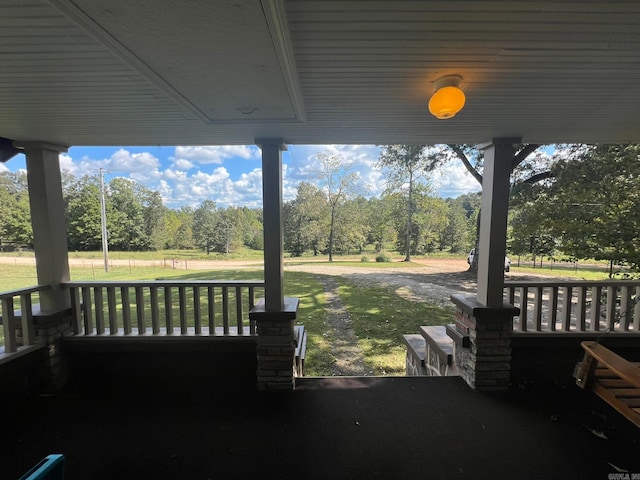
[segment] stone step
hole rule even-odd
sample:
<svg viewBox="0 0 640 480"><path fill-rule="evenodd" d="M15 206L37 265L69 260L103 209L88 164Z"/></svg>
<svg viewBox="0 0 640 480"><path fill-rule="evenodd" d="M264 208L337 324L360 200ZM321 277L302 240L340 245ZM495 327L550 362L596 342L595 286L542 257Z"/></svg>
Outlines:
<svg viewBox="0 0 640 480"><path fill-rule="evenodd" d="M403 341L406 346L408 351L414 356L420 360L422 366L424 366L425 350L426 342L423 336L419 334L404 334L403 337Z"/></svg>
<svg viewBox="0 0 640 480"><path fill-rule="evenodd" d="M423 337L430 348L434 352L448 365L452 365L453 361L453 348L454 346L453 339L446 334L445 326L421 326L420 330Z"/></svg>
<svg viewBox="0 0 640 480"><path fill-rule="evenodd" d="M445 326L446 334L459 346L463 348L470 348L470 336L462 332L457 328L455 324L447 324Z"/></svg>

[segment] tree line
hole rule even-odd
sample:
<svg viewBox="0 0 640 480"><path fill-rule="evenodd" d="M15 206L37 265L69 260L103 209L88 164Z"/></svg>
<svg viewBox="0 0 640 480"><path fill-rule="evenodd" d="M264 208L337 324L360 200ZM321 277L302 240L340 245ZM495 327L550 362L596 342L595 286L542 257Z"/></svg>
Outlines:
<svg viewBox="0 0 640 480"><path fill-rule="evenodd" d="M442 199L435 195L430 178L433 172L447 163L460 161L481 185L484 161L482 151L471 145L441 145L433 146L383 145L377 165L383 173L384 189L380 196L368 196L367 187L348 160L328 151L317 154L314 171L307 182L299 183L295 198L283 204L284 247L291 256L349 254L360 254L372 244L376 251L396 250L408 260L413 255L445 250L453 252L467 251L476 244L480 194L466 194L454 199ZM524 254L573 260L590 258L609 261L611 265L640 266L640 226L637 214L640 204L640 145L556 145L551 148L538 145L517 145L513 163L507 251L512 255ZM160 195L129 179L113 178L105 187L109 247L114 250L133 251L198 248L206 252L230 253L244 247L259 250L263 247L262 209L242 207L221 208L209 199L194 207L166 208ZM63 192L70 250L97 250L101 249L100 184L97 176L76 177L63 172ZM30 218L26 173L0 172L0 244L31 245L33 240Z"/></svg>
<svg viewBox="0 0 640 480"><path fill-rule="evenodd" d="M105 186L107 226L109 249L123 251L144 251L168 249L200 249L207 253L232 253L243 247L258 250L263 248L262 209L239 207L220 208L211 200L206 200L196 207L166 208L158 192L152 191L129 179L113 178ZM283 216L285 248L291 256L331 254L346 254L361 253L370 244L374 244L377 251L394 248L404 252L403 194L398 192L371 199L361 195L351 196L323 190L323 180L316 183L303 182L298 186L296 198L283 204ZM466 249L472 237L472 225L480 202L478 194L464 195L454 200L436 198L426 185L415 194L416 218L412 231L411 252L417 254L446 249L456 252ZM96 251L101 249L100 181L97 176L76 177L63 174L63 190L69 247L70 251ZM6 171L0 174L0 245L16 244L30 248L33 242L26 174L21 171L13 173ZM350 190L354 183L349 182L345 189Z"/></svg>

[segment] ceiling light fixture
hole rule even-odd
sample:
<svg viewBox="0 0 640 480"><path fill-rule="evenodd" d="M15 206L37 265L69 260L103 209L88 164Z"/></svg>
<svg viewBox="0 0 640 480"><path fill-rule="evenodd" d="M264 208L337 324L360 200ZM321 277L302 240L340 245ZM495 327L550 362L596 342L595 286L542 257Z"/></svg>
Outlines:
<svg viewBox="0 0 640 480"><path fill-rule="evenodd" d="M465 95L459 87L462 77L457 75L449 75L436 80L434 84L436 90L429 102L429 112L439 119L447 119L454 116L464 107L466 99Z"/></svg>

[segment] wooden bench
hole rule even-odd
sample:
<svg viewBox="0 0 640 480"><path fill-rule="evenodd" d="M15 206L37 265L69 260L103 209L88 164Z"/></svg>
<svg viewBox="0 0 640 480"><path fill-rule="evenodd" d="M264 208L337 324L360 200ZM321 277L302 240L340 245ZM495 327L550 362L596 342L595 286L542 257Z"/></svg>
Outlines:
<svg viewBox="0 0 640 480"><path fill-rule="evenodd" d="M574 374L578 386L592 391L638 427L640 428L640 364L630 362L601 345L592 341L586 341L581 344L585 352L583 360L577 364Z"/></svg>
<svg viewBox="0 0 640 480"><path fill-rule="evenodd" d="M298 325L294 327L294 342L295 346L294 357L295 359L294 364L295 368L294 375L300 377L304 375L304 363L306 351L307 334L303 325Z"/></svg>

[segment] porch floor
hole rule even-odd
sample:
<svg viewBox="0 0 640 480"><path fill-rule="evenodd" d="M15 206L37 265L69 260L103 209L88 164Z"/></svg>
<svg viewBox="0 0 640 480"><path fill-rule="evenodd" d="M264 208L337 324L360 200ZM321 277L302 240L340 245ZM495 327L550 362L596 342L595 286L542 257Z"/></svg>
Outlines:
<svg viewBox="0 0 640 480"><path fill-rule="evenodd" d="M472 392L459 377L426 378L333 377L301 379L297 391L284 394L255 393L251 386L226 383L167 385L157 388L139 384L124 386L97 378L77 384L59 395L30 397L17 405L3 405L3 433L0 440L0 477L14 480L49 453L65 453L65 479L198 479L275 478L279 479L460 478L582 478L604 479L616 470L612 465L640 474L640 432L592 394L571 388L541 387L490 394ZM603 429L607 440L592 434L587 427ZM606 422L593 412L607 414Z"/></svg>

